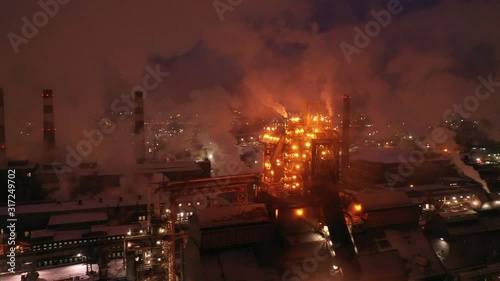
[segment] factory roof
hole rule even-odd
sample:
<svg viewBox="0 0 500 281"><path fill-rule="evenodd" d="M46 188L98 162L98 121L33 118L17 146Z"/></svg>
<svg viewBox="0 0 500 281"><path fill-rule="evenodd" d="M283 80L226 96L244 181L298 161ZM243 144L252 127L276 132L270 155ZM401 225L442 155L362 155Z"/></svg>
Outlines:
<svg viewBox="0 0 500 281"><path fill-rule="evenodd" d="M449 234L453 236L460 235L464 235L478 233L496 231L500 231L500 216L486 215L478 217L480 218L472 223L467 223L446 225L446 228Z"/></svg>
<svg viewBox="0 0 500 281"><path fill-rule="evenodd" d="M465 192L471 192L470 188L476 186L471 185L466 187L462 187L452 186L440 184L427 184L423 185L416 185L403 187L397 188L408 192L414 191L418 192L437 191Z"/></svg>
<svg viewBox="0 0 500 281"><path fill-rule="evenodd" d="M55 232L53 237L53 241L57 241L76 240L81 239L83 234L87 233L89 231L86 229L82 229L84 230L77 230L63 231L59 231Z"/></svg>
<svg viewBox="0 0 500 281"><path fill-rule="evenodd" d="M53 213L64 212L62 213L77 211L97 209L103 209L108 207L125 206L134 206L138 204L141 205L147 204L147 198L138 199L137 195L128 197L123 197L120 202L120 198L112 197L103 197L102 200L95 199L89 200L72 201L36 204L18 205L16 207L16 214L21 215L21 214L42 213ZM0 216L4 216L7 215L7 208L0 208Z"/></svg>
<svg viewBox="0 0 500 281"><path fill-rule="evenodd" d="M361 204L363 211L371 211L390 208L400 207L404 207L412 205L412 203L407 194L403 191L397 191L393 192L386 192L364 193L359 193L355 195L357 202Z"/></svg>
<svg viewBox="0 0 500 281"><path fill-rule="evenodd" d="M154 173L163 173L185 171L201 171L201 168L196 161L175 161L168 163L149 163L139 164L130 168L129 170L121 170L115 169L115 170L100 166L96 168L79 169L77 173L83 176L88 175L118 175L131 174Z"/></svg>
<svg viewBox="0 0 500 281"><path fill-rule="evenodd" d="M219 281L228 280L253 280L278 281L282 279L272 267L264 267L260 265L255 255L255 251L251 248L241 248L222 251L209 255L206 255L201 258L201 263L199 267L191 269L187 274L190 275L200 274L204 277L203 280Z"/></svg>
<svg viewBox="0 0 500 281"><path fill-rule="evenodd" d="M388 148L373 148L369 147L359 151L351 156L350 161L363 161L377 163L386 164L390 164L407 163L410 158L411 153L416 151L415 149L401 148L390 147ZM446 161L451 159L443 154L436 154L425 156L425 161Z"/></svg>
<svg viewBox="0 0 500 281"><path fill-rule="evenodd" d="M50 226L68 224L74 224L90 222L107 221L108 218L106 212L93 212L91 213L75 213L63 215L59 215L51 216L48 225Z"/></svg>
<svg viewBox="0 0 500 281"><path fill-rule="evenodd" d="M116 226L98 225L91 226L90 230L89 228L75 230L63 231L59 231L49 230L45 229L32 231L30 237L31 239L44 238L53 238L53 242L54 241L77 240L83 238L85 233L94 232L105 232L107 236L115 236L126 235L129 230L137 227L137 224L133 224L129 225L120 225Z"/></svg>
<svg viewBox="0 0 500 281"><path fill-rule="evenodd" d="M135 228L137 226L133 225L121 225L117 226L97 225L92 225L90 229L91 232L106 232L108 237L109 236L114 236L123 235L127 234L128 231Z"/></svg>
<svg viewBox="0 0 500 281"><path fill-rule="evenodd" d="M199 228L203 228L223 226L265 222L270 221L265 205L266 204L255 204L251 205L233 206L223 207L207 208L199 211L198 218L198 222Z"/></svg>
<svg viewBox="0 0 500 281"><path fill-rule="evenodd" d="M54 235L55 231L43 229L41 230L35 230L31 232L30 237L31 239L42 238L51 237Z"/></svg>
<svg viewBox="0 0 500 281"><path fill-rule="evenodd" d="M369 263L376 264L380 262L379 266L386 263L390 263L403 264L404 260L407 264L402 267L412 268L409 277L413 280L420 280L425 279L425 277L441 275L445 273L444 269L427 239L421 230L417 228L396 227L392 228L379 228L371 229L367 232L354 235L355 242L358 248L360 259L360 263L365 260L370 261ZM419 265L425 264L426 269L422 270ZM366 264L371 270L377 271ZM389 262L389 257L394 260ZM393 253L391 254L382 254L384 253ZM382 261L377 260L382 259Z"/></svg>
<svg viewBox="0 0 500 281"><path fill-rule="evenodd" d="M374 280L378 281L387 280L405 280L407 276L405 266L402 260L397 251L390 251L386 252L378 253L375 254L362 256L358 257L358 261L360 265L362 273L362 276L360 280Z"/></svg>

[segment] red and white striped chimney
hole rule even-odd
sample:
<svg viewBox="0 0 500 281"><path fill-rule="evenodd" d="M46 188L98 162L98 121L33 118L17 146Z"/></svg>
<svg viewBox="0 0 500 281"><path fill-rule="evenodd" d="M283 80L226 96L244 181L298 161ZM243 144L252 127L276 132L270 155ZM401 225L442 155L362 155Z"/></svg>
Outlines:
<svg viewBox="0 0 500 281"><path fill-rule="evenodd" d="M7 163L6 138L5 129L4 100L4 95L3 88L0 88L0 163Z"/></svg>
<svg viewBox="0 0 500 281"><path fill-rule="evenodd" d="M134 132L135 140L134 138L135 150L135 154L137 163L144 163L145 159L145 143L144 118L143 95L142 91L137 91L134 93L136 106L135 111L135 125Z"/></svg>
<svg viewBox="0 0 500 281"><path fill-rule="evenodd" d="M44 146L45 160L47 164L52 163L55 159L54 155L55 151L55 133L56 129L54 123L53 100L53 91L50 89L44 89L42 94L43 100L43 128Z"/></svg>

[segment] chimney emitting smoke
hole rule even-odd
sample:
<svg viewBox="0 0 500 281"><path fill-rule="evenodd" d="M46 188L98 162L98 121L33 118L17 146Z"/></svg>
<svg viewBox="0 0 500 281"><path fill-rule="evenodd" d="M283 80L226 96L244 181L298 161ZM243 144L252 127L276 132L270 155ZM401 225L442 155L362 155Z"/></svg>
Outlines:
<svg viewBox="0 0 500 281"><path fill-rule="evenodd" d="M44 145L45 159L46 163L52 163L55 159L54 160L55 146L55 133L56 129L54 123L53 100L53 91L50 89L44 89L42 94L43 100L43 121L44 119L43 127Z"/></svg>

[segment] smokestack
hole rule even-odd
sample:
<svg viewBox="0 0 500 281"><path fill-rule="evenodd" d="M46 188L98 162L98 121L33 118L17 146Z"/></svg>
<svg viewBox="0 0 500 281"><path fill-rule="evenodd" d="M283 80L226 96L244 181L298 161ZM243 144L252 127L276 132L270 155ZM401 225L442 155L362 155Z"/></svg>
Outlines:
<svg viewBox="0 0 500 281"><path fill-rule="evenodd" d="M7 163L7 158L6 160L7 155L6 148L6 144L5 125L4 104L4 95L3 88L0 88L0 163Z"/></svg>
<svg viewBox="0 0 500 281"><path fill-rule="evenodd" d="M53 100L53 91L50 89L44 89L42 94L43 100L43 111L44 115L43 118L44 122L43 125L44 147L45 157L44 159L48 165L51 163L56 159L54 159L55 147L55 133L56 129L54 123Z"/></svg>
<svg viewBox="0 0 500 281"><path fill-rule="evenodd" d="M141 91L140 91L135 91L135 101L136 105L135 112L135 125L134 134L135 138L134 142L135 146L135 154L137 163L144 163L145 159L145 143L144 120L143 94Z"/></svg>
<svg viewBox="0 0 500 281"><path fill-rule="evenodd" d="M348 169L350 154L349 149L350 127L350 99L352 98L348 95L343 95L343 111L342 134L342 138L341 161L342 173Z"/></svg>

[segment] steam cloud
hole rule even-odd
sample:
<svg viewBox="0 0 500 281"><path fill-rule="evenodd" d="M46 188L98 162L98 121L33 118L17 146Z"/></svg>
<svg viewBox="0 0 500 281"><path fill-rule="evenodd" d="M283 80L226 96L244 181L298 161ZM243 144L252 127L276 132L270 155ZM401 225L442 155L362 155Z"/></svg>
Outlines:
<svg viewBox="0 0 500 281"><path fill-rule="evenodd" d="M147 5L133 1L99 3L99 10L87 1L70 3L26 45L21 45L19 54L15 55L7 39L0 42L0 53L6 54L0 69L1 84L5 91L7 141L10 158L27 158L38 154L42 140L41 129L42 103L40 92L42 88L53 88L55 96L56 140L60 150L67 145L73 146L82 139L81 130L95 128L95 119L103 116L113 100L141 83L146 64L159 65L171 74L158 88L150 92L145 100L146 122L162 111L164 115L190 109L203 110L217 134L228 129L226 110L236 102L250 117L257 118L266 112L263 108L270 107L285 116L287 110L301 110L305 101L326 101L330 115L340 109L340 95L352 95L353 109L370 115L378 131L388 134L405 126L405 131L426 132L430 124L442 119L442 112L475 91L478 75L494 74L493 79L498 82L500 37L493 35L498 33L500 3L477 1L413 1L408 3L403 13L394 17L389 25L347 64L339 46L341 42L353 43L354 27L363 27L371 18L370 11L386 8L386 1L365 3L358 1L297 1L292 5L286 0L246 2L224 16L225 20L221 23L210 2L200 3L193 7L191 2L164 2ZM2 17L1 34L22 30L22 16L31 15L40 7L35 3L10 4L1 2L0 10L9 12L9 17ZM124 145L102 145L92 157L108 163L129 149L127 138L118 137ZM483 117L499 121L499 95L494 95L470 118ZM227 155L235 152L229 137L216 137L213 133L211 139ZM19 134L26 121L32 121L32 135L27 137ZM500 132L495 126L489 133L498 136ZM212 91L210 97L221 97L209 99L203 95ZM91 46L81 42L93 42Z"/></svg>

